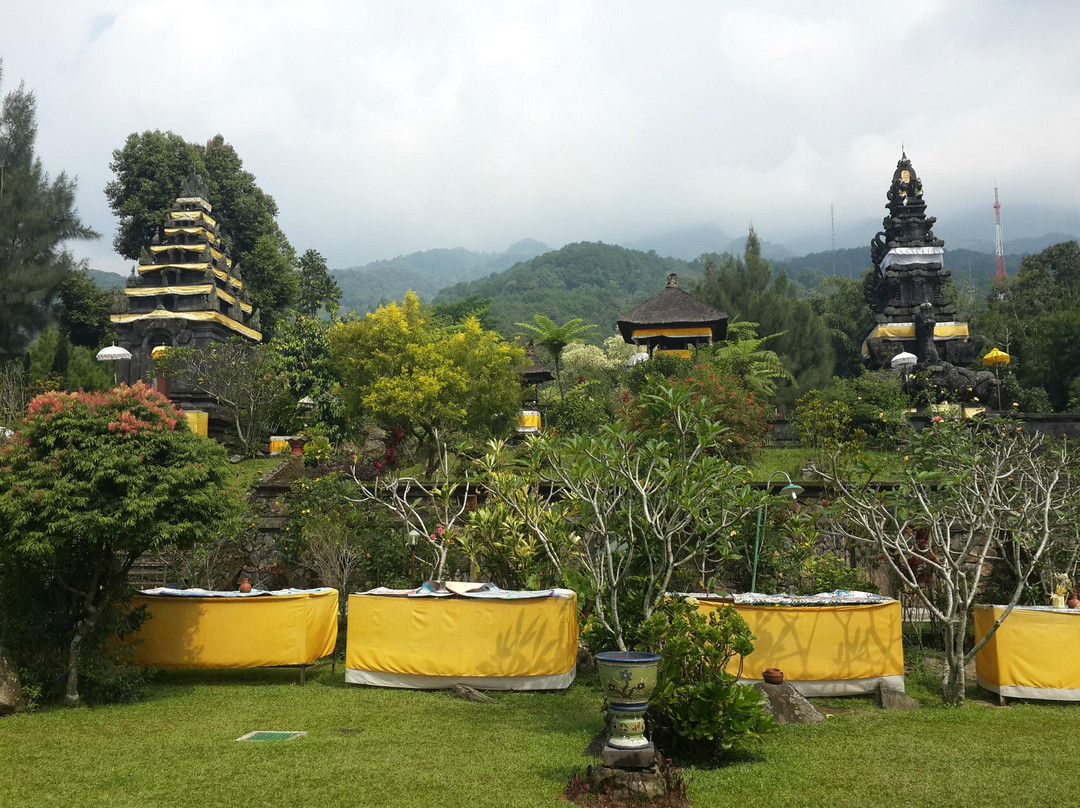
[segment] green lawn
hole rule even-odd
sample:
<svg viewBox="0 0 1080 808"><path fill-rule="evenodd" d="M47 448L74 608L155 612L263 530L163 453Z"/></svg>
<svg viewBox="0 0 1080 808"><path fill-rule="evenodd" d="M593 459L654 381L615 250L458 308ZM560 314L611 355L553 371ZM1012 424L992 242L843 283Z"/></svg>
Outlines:
<svg viewBox="0 0 1080 808"><path fill-rule="evenodd" d="M292 671L176 672L162 674L141 703L74 711L61 709L0 719L0 806L229 806L477 806L552 806L571 772L590 762L579 754L602 723L597 679L583 676L567 693L495 694L498 704L472 704L437 693L343 687L343 676L325 670L300 688ZM975 698L959 711L928 706L915 713L884 713L862 699L822 701L822 711L838 713L822 725L785 727L768 737L756 758L719 769L691 771L690 796L697 806L948 806L1013 808L1073 804L1077 794L1076 751L1080 706L1025 704L997 708L971 691ZM307 730L307 737L285 742L237 743L233 739L253 729Z"/></svg>

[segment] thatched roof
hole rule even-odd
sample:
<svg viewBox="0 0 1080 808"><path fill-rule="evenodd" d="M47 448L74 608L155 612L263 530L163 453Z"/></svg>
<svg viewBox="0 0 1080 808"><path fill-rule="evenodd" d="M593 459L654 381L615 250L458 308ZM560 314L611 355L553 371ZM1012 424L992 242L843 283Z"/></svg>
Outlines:
<svg viewBox="0 0 1080 808"><path fill-rule="evenodd" d="M525 346L526 358L526 365L519 371L527 384L537 384L554 380L555 376L547 365L539 361L536 355L534 341L532 340Z"/></svg>
<svg viewBox="0 0 1080 808"><path fill-rule="evenodd" d="M714 341L726 338L728 315L697 300L685 291L679 288L677 274L673 272L668 275L667 287L640 304L622 317L618 322L619 329L626 343L633 343L633 331L637 329L666 327L679 328L698 326L708 326L712 331Z"/></svg>

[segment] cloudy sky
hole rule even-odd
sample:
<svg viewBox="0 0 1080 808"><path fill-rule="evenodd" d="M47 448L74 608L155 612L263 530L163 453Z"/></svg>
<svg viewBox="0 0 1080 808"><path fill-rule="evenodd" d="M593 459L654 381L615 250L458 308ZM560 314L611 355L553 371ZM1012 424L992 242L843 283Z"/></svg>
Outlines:
<svg viewBox="0 0 1080 808"><path fill-rule="evenodd" d="M868 243L883 212L884 194L903 143L924 181L928 206L947 240L949 218L983 210L992 241L992 186L1000 185L1008 237L1011 210L1027 236L1080 223L1080 4L1072 0L879 0L608 2L234 0L189 4L168 0L42 0L6 5L0 30L4 90L23 81L38 94L40 153L48 170L78 175L80 214L105 237L78 249L100 269L126 269L109 247L115 226L103 194L111 154L133 130L169 129L194 142L222 133L280 207L280 223L296 248L319 248L336 268L438 246L497 251L527 236L556 246L576 240L628 241L678 228L711 223L736 236L752 222L764 239L813 250L828 247L830 204L834 205L838 246ZM1031 212L1043 210L1053 227L1030 223Z"/></svg>

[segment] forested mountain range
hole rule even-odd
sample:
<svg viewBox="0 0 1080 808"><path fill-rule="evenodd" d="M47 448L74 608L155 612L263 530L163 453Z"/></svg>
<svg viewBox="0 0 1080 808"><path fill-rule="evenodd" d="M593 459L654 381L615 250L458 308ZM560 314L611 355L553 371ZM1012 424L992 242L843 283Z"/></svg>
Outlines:
<svg viewBox="0 0 1080 808"><path fill-rule="evenodd" d="M425 301L430 301L439 290L457 283L465 282L503 271L519 262L526 261L550 250L547 245L532 239L525 239L512 245L501 253L474 252L460 247L449 249L433 249L370 263L362 266L333 270L331 274L342 290L341 311L371 312L383 303L402 299L406 291L413 290Z"/></svg>
<svg viewBox="0 0 1080 808"><path fill-rule="evenodd" d="M471 296L492 299L491 316L497 330L508 336L519 330L514 327L515 322L531 322L534 314L544 314L559 324L575 317L600 326L592 339L599 341L615 332L617 318L635 305L665 287L667 274L672 271L679 273L681 287L702 273L700 264L603 243L580 242L572 244L518 264L499 274L445 288L433 300L437 303L447 303Z"/></svg>

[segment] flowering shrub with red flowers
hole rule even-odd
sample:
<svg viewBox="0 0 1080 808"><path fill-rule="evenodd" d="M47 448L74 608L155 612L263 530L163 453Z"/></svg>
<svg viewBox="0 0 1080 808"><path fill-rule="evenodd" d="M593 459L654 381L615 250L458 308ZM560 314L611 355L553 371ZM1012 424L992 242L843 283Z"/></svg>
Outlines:
<svg viewBox="0 0 1080 808"><path fill-rule="evenodd" d="M208 538L237 520L241 505L226 487L227 454L219 444L191 433L183 416L167 399L140 383L98 393L47 392L33 399L14 437L0 445L0 642L11 649L21 667L31 670L45 701L64 693L69 704L81 700L80 674L88 696L94 696L94 674L108 667L105 645L114 633L132 629L120 604L127 591L126 573L139 555L167 544L191 544Z"/></svg>

